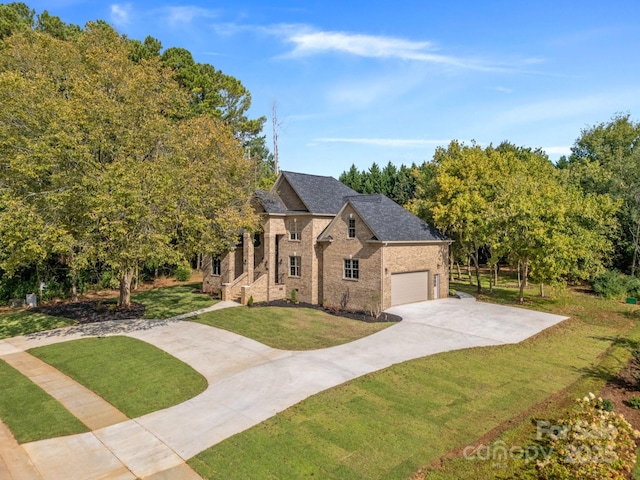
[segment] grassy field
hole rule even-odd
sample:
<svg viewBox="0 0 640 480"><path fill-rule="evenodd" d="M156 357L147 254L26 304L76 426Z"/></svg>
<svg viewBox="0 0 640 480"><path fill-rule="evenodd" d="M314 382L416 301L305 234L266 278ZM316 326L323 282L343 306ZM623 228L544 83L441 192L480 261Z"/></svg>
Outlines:
<svg viewBox="0 0 640 480"><path fill-rule="evenodd" d="M320 310L304 308L270 307L238 307L206 313L192 319L193 321L220 328L251 338L274 348L289 350L304 350L325 348L349 342L364 337L388 327L394 323L389 322L381 323L368 323L331 315Z"/></svg>
<svg viewBox="0 0 640 480"><path fill-rule="evenodd" d="M75 324L74 320L25 311L10 312L0 315L0 339L6 338L58 328Z"/></svg>
<svg viewBox="0 0 640 480"><path fill-rule="evenodd" d="M183 285L153 289L133 294L130 300L143 304L146 308L144 318L151 319L164 319L205 308L218 302L210 297L212 296L196 292L202 285L194 282L194 284Z"/></svg>
<svg viewBox="0 0 640 480"><path fill-rule="evenodd" d="M0 360L0 417L20 443L30 442L47 438L85 432L87 428L57 401L4 361Z"/></svg>
<svg viewBox="0 0 640 480"><path fill-rule="evenodd" d="M189 366L163 351L149 344L132 338L115 336L115 337L81 339L32 349L29 352L68 375L106 400L128 416L132 418L175 405L195 396L206 389L207 383L203 377Z"/></svg>
<svg viewBox="0 0 640 480"><path fill-rule="evenodd" d="M630 353L624 347L609 349L622 336L638 336L633 313L626 305L599 299L585 293L574 291L549 299L528 298L528 306L569 315L573 317L519 344L480 348L443 353L394 366L318 394L247 431L239 434L199 454L188 462L205 478L297 478L310 477L331 479L360 478L409 478L421 468L454 451L477 444L479 439L494 429L505 429L511 422L529 436L535 433L535 426L526 420L528 412L535 412L551 397L553 408L566 404L574 397L602 387L609 373L623 366ZM461 470L439 471L443 478L494 478L502 473L493 469L484 476L477 477L468 460ZM513 291L494 292L506 303L513 303L516 298Z"/></svg>

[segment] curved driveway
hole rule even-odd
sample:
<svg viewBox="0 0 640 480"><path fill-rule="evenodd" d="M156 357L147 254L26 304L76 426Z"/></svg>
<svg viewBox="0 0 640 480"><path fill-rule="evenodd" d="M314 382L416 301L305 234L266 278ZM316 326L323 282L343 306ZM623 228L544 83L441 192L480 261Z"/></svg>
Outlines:
<svg viewBox="0 0 640 480"><path fill-rule="evenodd" d="M59 468L60 458L72 459L76 474L83 471L83 478L143 478L172 468L207 448L264 420L314 394L365 374L405 361L449 350L519 342L565 319L560 316L523 309L476 302L472 300L443 299L395 307L387 311L403 316L402 322L360 340L327 349L308 351L285 351L273 349L250 339L222 330L196 323L179 321L114 323L112 327L73 327L45 334L0 341L0 355L83 336L106 335L126 335L151 343L187 363L206 377L210 385L203 393L179 405L88 433L46 440L23 445L33 463L45 478L59 478L46 473Z"/></svg>

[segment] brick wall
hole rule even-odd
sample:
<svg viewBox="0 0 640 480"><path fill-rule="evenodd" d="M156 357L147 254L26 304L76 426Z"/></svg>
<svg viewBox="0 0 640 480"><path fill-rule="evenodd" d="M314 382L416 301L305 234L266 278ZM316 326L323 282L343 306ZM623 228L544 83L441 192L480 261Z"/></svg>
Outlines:
<svg viewBox="0 0 640 480"><path fill-rule="evenodd" d="M391 274L424 270L429 270L429 299L433 299L433 274L440 274L440 280L439 299L448 296L449 287L448 266L448 243L440 244L406 244L402 245L390 244L384 247L383 260L384 267L383 302L383 309L389 308L391 304Z"/></svg>
<svg viewBox="0 0 640 480"><path fill-rule="evenodd" d="M333 224L329 233L334 240L330 243L324 243L322 257L322 276L323 280L322 295L322 303L328 307L339 307L344 296L348 294L347 310L362 310L367 311L375 307L381 298L381 275L382 267L381 244L366 242L372 237L372 233L351 207L347 206ZM350 258L359 260L359 280L344 279L344 260ZM348 238L348 220L352 216L356 221L356 238Z"/></svg>

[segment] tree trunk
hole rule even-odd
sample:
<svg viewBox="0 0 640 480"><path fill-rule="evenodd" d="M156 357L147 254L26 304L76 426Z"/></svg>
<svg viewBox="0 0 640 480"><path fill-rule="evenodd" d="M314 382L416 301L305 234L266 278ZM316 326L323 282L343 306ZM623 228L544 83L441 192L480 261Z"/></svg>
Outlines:
<svg viewBox="0 0 640 480"><path fill-rule="evenodd" d="M520 282L519 295L519 303L524 303L524 291L526 284L526 279L528 275L528 260L525 259L522 263L522 281Z"/></svg>
<svg viewBox="0 0 640 480"><path fill-rule="evenodd" d="M450 253L449 260L449 280L450 282L453 281L453 274L454 258L452 253Z"/></svg>
<svg viewBox="0 0 640 480"><path fill-rule="evenodd" d="M462 279L461 275L461 271L459 262L456 262L457 272L458 276L457 277L458 280L460 280Z"/></svg>
<svg viewBox="0 0 640 480"><path fill-rule="evenodd" d="M477 284L477 293L481 293L482 291L479 264L478 254L476 251L475 256L472 256L473 261L474 265Z"/></svg>
<svg viewBox="0 0 640 480"><path fill-rule="evenodd" d="M540 283L540 297L544 297L544 283Z"/></svg>
<svg viewBox="0 0 640 480"><path fill-rule="evenodd" d="M118 303L118 307L130 308L131 302L131 286L133 275L133 269L129 268L124 270L121 274L120 279L120 290Z"/></svg>
<svg viewBox="0 0 640 480"><path fill-rule="evenodd" d="M468 256L467 261L467 273L468 277L469 285L473 285L473 283L471 271L471 256Z"/></svg>
<svg viewBox="0 0 640 480"><path fill-rule="evenodd" d="M132 291L136 291L138 289L139 283L139 267L137 264L135 268L135 273L133 278L132 287Z"/></svg>
<svg viewBox="0 0 640 480"><path fill-rule="evenodd" d="M77 279L77 275L75 271L74 271L71 276L71 286L72 300L74 301L78 301Z"/></svg>
<svg viewBox="0 0 640 480"><path fill-rule="evenodd" d="M498 280L498 264L496 263L494 267L494 280L493 284L497 286Z"/></svg>
<svg viewBox="0 0 640 480"><path fill-rule="evenodd" d="M518 262L517 271L517 280L518 288L522 287L521 286L521 261Z"/></svg>

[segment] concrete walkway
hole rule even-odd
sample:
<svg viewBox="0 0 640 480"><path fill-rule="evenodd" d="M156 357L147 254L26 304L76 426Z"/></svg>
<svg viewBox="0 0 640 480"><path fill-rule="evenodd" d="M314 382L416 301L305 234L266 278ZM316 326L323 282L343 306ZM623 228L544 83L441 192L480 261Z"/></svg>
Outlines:
<svg viewBox="0 0 640 480"><path fill-rule="evenodd" d="M209 386L202 394L173 407L83 434L29 443L21 446L44 479L147 478L192 478L166 476L173 472L180 476L183 462L205 449L264 420L314 394L365 374L405 361L449 350L518 342L566 318L529 310L456 299L443 299L393 308L388 311L403 316L403 321L371 336L343 345L321 350L298 352L276 350L236 334L196 323L173 320L160 322L118 322L94 328L72 327L53 332L0 341L0 358L37 346L92 335L127 335L153 344L192 366L208 380Z"/></svg>

